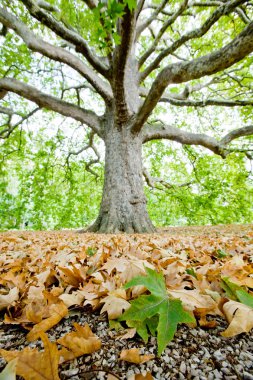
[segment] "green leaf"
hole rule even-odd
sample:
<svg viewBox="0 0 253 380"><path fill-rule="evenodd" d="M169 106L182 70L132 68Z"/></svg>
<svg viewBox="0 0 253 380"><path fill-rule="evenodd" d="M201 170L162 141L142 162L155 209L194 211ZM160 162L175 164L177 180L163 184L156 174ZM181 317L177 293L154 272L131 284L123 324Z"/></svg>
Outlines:
<svg viewBox="0 0 253 380"><path fill-rule="evenodd" d="M227 295L229 298L242 303L253 308L253 296L250 294L244 289L239 285L234 283L227 277L223 277L221 285L224 290L225 290Z"/></svg>
<svg viewBox="0 0 253 380"><path fill-rule="evenodd" d="M131 11L136 8L137 3L136 0L125 0L125 3L128 7L130 11Z"/></svg>
<svg viewBox="0 0 253 380"><path fill-rule="evenodd" d="M183 309L181 301L177 299L169 298L167 292L165 282L162 274L155 271L149 268L145 268L147 276L139 276L134 278L124 286L127 289L132 286L141 285L145 286L152 294L146 295L142 295L131 302L131 307L117 320L122 321L126 321L127 325L131 327L136 327L138 333L144 340L146 343L148 336L147 328L154 337L157 332L158 350L158 355L160 355L167 345L173 338L179 323L190 323L195 321L191 315Z"/></svg>
<svg viewBox="0 0 253 380"><path fill-rule="evenodd" d="M113 320L109 319L109 328L118 331L122 330L123 328L119 321L115 320Z"/></svg>
<svg viewBox="0 0 253 380"><path fill-rule="evenodd" d="M145 270L147 274L147 276L138 276L134 278L126 284L125 284L124 288L127 289L133 286L142 285L146 287L149 291L155 295L165 297L163 296L167 296L167 293L165 281L163 277L162 273L158 273L155 271L145 266Z"/></svg>
<svg viewBox="0 0 253 380"><path fill-rule="evenodd" d="M158 335L157 333L158 341L158 355L160 356L162 352L166 347L168 343L172 340L177 329L177 325L180 323L190 323L196 320L187 312L183 309L181 300L175 299L168 299L160 305L158 313L159 312L160 317L157 329Z"/></svg>
<svg viewBox="0 0 253 380"><path fill-rule="evenodd" d="M136 328L136 331L138 334L143 340L146 344L148 342L149 334L147 329L147 325L146 321L142 322L138 321L134 321L130 320L131 321L126 321L128 327L135 328Z"/></svg>
<svg viewBox="0 0 253 380"><path fill-rule="evenodd" d="M157 315L153 316L152 318L148 319L147 320L147 326L152 336L156 336L157 332L157 328L159 320L159 316Z"/></svg>
<svg viewBox="0 0 253 380"><path fill-rule="evenodd" d="M246 291L242 289L238 289L240 290L236 290L236 295L239 301L244 304L253 308L253 295L250 294Z"/></svg>
<svg viewBox="0 0 253 380"><path fill-rule="evenodd" d="M131 307L119 317L118 321L128 320L143 321L153 316L158 313L159 308L162 302L166 301L166 298L162 298L152 294L150 295L144 295L139 297L131 302Z"/></svg>
<svg viewBox="0 0 253 380"><path fill-rule="evenodd" d="M236 291L242 289L240 286L230 281L231 280L227 277L223 277L221 282L221 286L224 291L225 289L226 294L228 297L229 298L236 301L238 300L236 293Z"/></svg>
<svg viewBox="0 0 253 380"><path fill-rule="evenodd" d="M187 268L186 271L186 273L196 278L197 280L197 276L195 271L194 268Z"/></svg>
<svg viewBox="0 0 253 380"><path fill-rule="evenodd" d="M228 256L228 254L224 251L220 249L218 249L216 253L216 256L219 258L224 258Z"/></svg>

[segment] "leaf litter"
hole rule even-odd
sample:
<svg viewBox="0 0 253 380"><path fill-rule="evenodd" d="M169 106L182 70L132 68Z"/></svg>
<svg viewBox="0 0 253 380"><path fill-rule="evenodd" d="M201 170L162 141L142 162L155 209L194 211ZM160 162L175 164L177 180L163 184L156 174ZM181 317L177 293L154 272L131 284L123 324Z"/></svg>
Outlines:
<svg viewBox="0 0 253 380"><path fill-rule="evenodd" d="M197 331L231 338L224 343L229 346L233 339L250 336L253 325L252 305L253 289L253 226L216 227L193 228L171 228L152 235L109 235L79 234L70 231L52 232L7 232L0 234L0 338L1 356L10 362L18 356L17 373L27 379L31 378L32 369L20 369L26 362L22 355L44 355L43 364L50 362L50 351L56 361L50 368L57 368L48 378L73 378L75 372L80 374L75 378L113 378L119 374L121 378L153 378L158 363L162 366L168 351L177 346L180 332L192 341L192 333ZM127 350L154 358L153 371L141 364L141 369L128 370L132 364L119 360ZM144 299L153 302L152 297L160 297L162 306L146 317L133 319L134 305ZM114 371L110 369L110 363L96 362L96 354L114 348L107 346L117 343L114 354L117 365ZM15 350L9 349L8 344L1 345L1 339L6 329L22 335L24 344L14 344ZM128 330L123 331L109 330L107 319L119 326L118 318L123 320L130 312L130 317L125 319L127 326L132 328L128 338ZM154 272L160 280L152 285L149 274ZM177 323L188 322L188 327L181 325L175 334ZM181 363L176 370L185 376ZM103 324L103 331L96 331L98 324ZM150 337L153 333L158 338L158 353L155 337ZM5 362L0 360L0 369L4 368ZM89 328L84 317L88 313ZM162 379L171 378L167 375L157 377ZM92 331L102 336L102 342ZM71 377L64 375L64 367L66 373L72 373ZM140 335L133 336L133 329ZM144 324L147 333L142 334ZM170 319L177 314L178 320ZM188 348L185 340L183 348ZM43 340L44 348L38 339ZM102 374L103 367L108 369ZM167 332L162 334L164 327ZM186 369L187 374L192 369ZM60 329L67 324L67 328Z"/></svg>

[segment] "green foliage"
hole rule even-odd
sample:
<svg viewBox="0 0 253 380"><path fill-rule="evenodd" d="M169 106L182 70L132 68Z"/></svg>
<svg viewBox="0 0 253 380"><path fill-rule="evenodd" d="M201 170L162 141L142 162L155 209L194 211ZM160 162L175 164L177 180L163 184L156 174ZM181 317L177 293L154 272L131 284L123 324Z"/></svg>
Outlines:
<svg viewBox="0 0 253 380"><path fill-rule="evenodd" d="M90 224L97 214L101 193L102 181L96 182L95 177L85 171L85 160L70 161L69 166L66 165L66 158L59 149L62 142L56 137L45 140L43 135L34 134L30 135L16 131L1 147L0 164L0 223L1 229L33 229L38 230L47 229L77 228ZM102 169L99 165L96 170L102 177Z"/></svg>
<svg viewBox="0 0 253 380"><path fill-rule="evenodd" d="M97 7L93 11L98 28L97 29L97 36L100 49L110 50L114 45L119 45L121 41L120 37L117 32L116 24L118 19L123 17L126 12L126 6L131 12L136 6L136 0L123 0L121 3L116 0L108 0L105 5L104 1L100 1Z"/></svg>
<svg viewBox="0 0 253 380"><path fill-rule="evenodd" d="M195 148L187 147L182 149L172 144L158 141L144 145L144 166L150 168L150 174L154 177L160 177L172 185L168 190L158 184L155 189L146 188L146 193L148 200L148 210L151 217L158 225L195 225L241 223L251 223L253 216L253 194L252 177L249 163L244 154L238 153L231 154L224 160L217 156L209 154L203 150L199 151ZM182 187L178 186L189 182L189 185Z"/></svg>
<svg viewBox="0 0 253 380"><path fill-rule="evenodd" d="M137 276L127 283L124 287L126 289L139 285L145 286L152 294L139 296L139 297L131 302L131 306L119 319L119 321L126 321L129 327L135 326L138 334L147 342L149 332L153 335L157 334L158 348L158 355L160 355L166 347L168 343L172 340L177 329L177 325L180 323L190 323L195 321L193 317L183 309L182 304L180 300L169 297L166 289L166 285L162 273L157 273L156 271L149 268L145 268L146 272L146 276Z"/></svg>
<svg viewBox="0 0 253 380"><path fill-rule="evenodd" d="M253 308L253 295L249 293L239 285L234 283L227 277L223 277L222 280L221 285L223 289L226 293L229 298L242 303Z"/></svg>

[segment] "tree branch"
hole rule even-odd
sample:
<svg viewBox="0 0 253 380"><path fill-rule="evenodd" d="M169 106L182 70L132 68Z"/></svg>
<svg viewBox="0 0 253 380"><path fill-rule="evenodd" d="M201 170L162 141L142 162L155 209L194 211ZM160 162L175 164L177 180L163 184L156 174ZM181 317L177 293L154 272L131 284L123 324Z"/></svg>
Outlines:
<svg viewBox="0 0 253 380"><path fill-rule="evenodd" d="M84 56L94 69L107 78L109 74L109 67L108 67L102 63L101 58L97 57L94 52L92 52L87 43L79 34L74 31L67 28L54 18L53 16L42 9L36 4L34 0L21 0L28 10L31 15L58 35L58 36L71 43L75 46L77 52L81 53Z"/></svg>
<svg viewBox="0 0 253 380"><path fill-rule="evenodd" d="M10 91L35 103L41 108L46 108L53 111L57 112L65 116L70 117L83 123L87 125L92 128L100 137L102 133L100 127L100 118L93 112L79 107L62 100L50 95L44 93L40 91L35 88L15 79L9 78L2 78L0 81L0 90Z"/></svg>
<svg viewBox="0 0 253 380"><path fill-rule="evenodd" d="M162 185L163 188L169 189L173 189L178 188L191 186L190 185L194 182L190 181L185 183L183 183L179 185L171 184L163 179L158 177L152 177L146 168L143 168L143 175L145 179L148 186L154 189L155 188L159 190L162 190L162 188L156 185L158 184Z"/></svg>
<svg viewBox="0 0 253 380"><path fill-rule="evenodd" d="M114 96L116 104L117 114L121 114L121 120L128 120L129 112L127 104L127 92L125 88L126 84L125 81L126 73L127 69L131 71L131 53L135 35L135 31L136 17L135 11L130 11L126 5L125 9L125 13L122 18L118 20L118 29L117 31L121 38L121 43L115 47L113 55L113 60L112 64L113 68L113 75L112 84Z"/></svg>
<svg viewBox="0 0 253 380"><path fill-rule="evenodd" d="M160 99L165 89L169 84L176 83L182 83L208 75L212 75L229 67L238 62L253 51L253 22L251 22L237 37L224 47L212 53L189 62L182 62L175 64L169 65L162 70L158 75L155 80L146 99L137 116L135 124L132 130L137 133L139 132Z"/></svg>
<svg viewBox="0 0 253 380"><path fill-rule="evenodd" d="M92 70L77 57L71 53L64 49L50 44L46 42L40 38L34 35L33 32L28 29L25 24L24 24L14 16L6 11L4 8L0 8L0 22L4 24L5 26L14 30L24 41L28 47L28 48L56 61L62 62L76 70L78 72L89 81L92 85L103 98L106 102L111 101L112 95L111 90L108 84L106 83Z"/></svg>
<svg viewBox="0 0 253 380"><path fill-rule="evenodd" d="M27 120L33 115L41 108L37 107L36 108L27 114L28 115L23 116L21 120L16 123L12 125L11 124L11 116L13 115L9 115L9 119L7 123L5 124L6 128L1 130L0 133L0 138L3 139L7 139L14 130L25 121ZM18 114L17 112L16 114Z"/></svg>
<svg viewBox="0 0 253 380"><path fill-rule="evenodd" d="M190 100L179 100L174 98L162 97L159 101L159 102L163 102L171 104L171 105L184 107L185 106L199 107L212 106L232 107L243 106L248 106L253 105L253 100L234 100L236 101L228 100L216 99L196 100L198 101Z"/></svg>
<svg viewBox="0 0 253 380"><path fill-rule="evenodd" d="M236 129L230 132L226 135L220 140L220 143L225 146L229 144L231 141L240 137L246 136L253 135L253 125L251 125L249 126L244 127L237 129Z"/></svg>
<svg viewBox="0 0 253 380"><path fill-rule="evenodd" d="M59 9L46 1L42 0L37 0L37 5L42 8L48 11L53 12L59 12Z"/></svg>
<svg viewBox="0 0 253 380"><path fill-rule="evenodd" d="M187 7L188 3L188 0L184 0L181 4L178 10L164 23L162 27L159 31L156 37L151 46L139 60L139 69L143 65L148 58L155 50L161 38L166 31L170 25L172 25L175 21L184 11ZM140 76L140 81L142 81L151 72L148 72L148 67Z"/></svg>
<svg viewBox="0 0 253 380"><path fill-rule="evenodd" d="M154 126L146 125L143 131L143 143L153 140L160 139L166 139L178 142L184 145L199 145L204 147L210 150L216 154L224 158L234 150L232 149L228 149L227 146L231 141L240 137L246 136L253 135L253 125L237 129L230 132L226 135L219 141L214 138L209 136L205 134L201 134L189 132L172 126L162 123Z"/></svg>
<svg viewBox="0 0 253 380"><path fill-rule="evenodd" d="M171 54L188 41L194 38L199 38L203 36L223 15L227 15L239 5L245 2L245 0L232 0L223 4L217 9L213 13L204 23L202 26L187 33L183 35L180 39L176 40L173 44L166 49L164 49L140 75L140 81L143 81L151 72L157 68L162 60L170 54ZM140 64L145 61L143 56L140 61Z"/></svg>
<svg viewBox="0 0 253 380"><path fill-rule="evenodd" d="M85 164L85 169L95 176L96 177L98 177L98 175L95 171L91 169L91 166L95 164L96 163L100 162L100 154L98 150L94 144L94 139L95 133L96 132L92 131L89 136L89 140L87 144L86 143L83 147L76 151L70 151L67 156L66 161L68 168L70 168L69 162L72 155L74 155L76 156L89 149L90 148L92 149L96 156L96 158L91 160Z"/></svg>
<svg viewBox="0 0 253 380"><path fill-rule="evenodd" d="M157 7L153 13L146 21L141 24L137 26L136 32L136 36L135 39L137 40L142 32L155 20L158 15L164 8L168 2L168 0L163 0L163 2Z"/></svg>
<svg viewBox="0 0 253 380"><path fill-rule="evenodd" d="M16 115L20 115L21 117L21 113L17 112L16 113L13 109L0 106L0 113L10 116Z"/></svg>

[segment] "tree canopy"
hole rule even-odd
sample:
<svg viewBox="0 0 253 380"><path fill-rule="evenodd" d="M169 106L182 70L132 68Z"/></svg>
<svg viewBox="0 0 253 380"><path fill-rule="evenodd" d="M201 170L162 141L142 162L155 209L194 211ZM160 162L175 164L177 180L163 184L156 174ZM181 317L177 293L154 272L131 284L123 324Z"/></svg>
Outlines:
<svg viewBox="0 0 253 380"><path fill-rule="evenodd" d="M149 202L149 213L157 224L246 222L252 219L252 181L250 164L252 151L252 98L253 2L234 0L226 1L146 1L124 0L120 1L66 0L3 0L0 8L1 42L0 90L1 136L2 206L6 228L19 226L28 219L33 228L51 228L72 227L90 222L96 215L100 197L103 192L99 216L92 230L104 232L144 232L153 230L146 209L146 202L142 187L143 177L152 191L145 191ZM100 162L105 147L105 165L104 186L98 176L103 177L103 166ZM19 188L17 192L10 191L11 177ZM142 150L143 164L139 164Z"/></svg>

